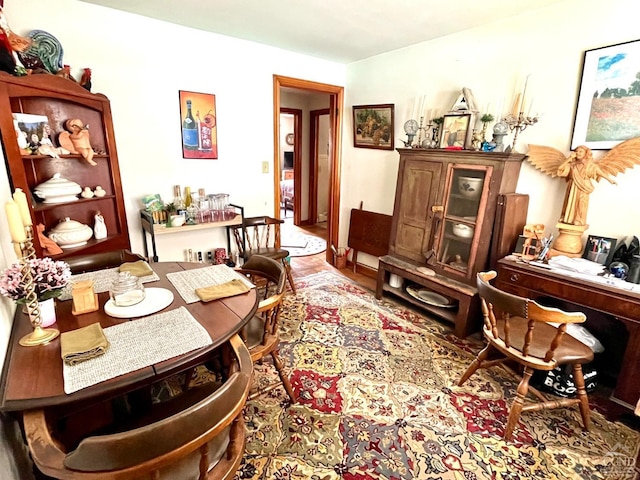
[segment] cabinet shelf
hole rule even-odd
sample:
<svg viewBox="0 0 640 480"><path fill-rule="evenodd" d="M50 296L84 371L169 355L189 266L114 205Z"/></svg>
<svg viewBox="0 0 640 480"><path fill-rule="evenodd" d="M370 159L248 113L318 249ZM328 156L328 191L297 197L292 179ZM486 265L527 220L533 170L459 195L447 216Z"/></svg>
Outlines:
<svg viewBox="0 0 640 480"><path fill-rule="evenodd" d="M177 227L167 227L163 224L154 224L153 229L155 235L164 235L169 234L184 233L193 231L224 227L234 225L238 225L242 223L242 216L238 214L232 219L225 221L212 222L193 225L184 225Z"/></svg>
<svg viewBox="0 0 640 480"><path fill-rule="evenodd" d="M70 202L50 203L37 202L33 207L33 211L36 212L52 210L60 208L64 208L71 205L76 205L84 203L90 203L102 201L107 200L112 200L117 197L114 195L105 195L101 197L94 197L86 199L84 198L79 198L78 200Z"/></svg>
<svg viewBox="0 0 640 480"><path fill-rule="evenodd" d="M68 217L85 225L94 226L96 214L99 210L104 219L108 234L107 238L99 240L91 239L84 245L69 249L64 249L64 253L51 257L58 258L130 248L129 234L113 127L110 103L106 96L89 92L73 81L52 75L36 75L16 77L0 71L0 137L3 145L9 178L13 188L21 188L26 194L34 225L44 224L45 236L63 218ZM19 148L13 114L38 115L45 118L35 128L29 123L21 123L25 117L16 117L20 129L30 135L43 135L47 124L50 131L49 137L57 147L59 134L63 132L65 121L76 117L89 126L89 140L94 152L95 165L89 165L80 154L68 154L57 157L26 154ZM53 177L56 173L84 188L104 187L107 194L103 197L83 198L70 202L44 203L33 193L39 185ZM34 237L34 246L37 256L44 256L46 251L41 244L38 236Z"/></svg>

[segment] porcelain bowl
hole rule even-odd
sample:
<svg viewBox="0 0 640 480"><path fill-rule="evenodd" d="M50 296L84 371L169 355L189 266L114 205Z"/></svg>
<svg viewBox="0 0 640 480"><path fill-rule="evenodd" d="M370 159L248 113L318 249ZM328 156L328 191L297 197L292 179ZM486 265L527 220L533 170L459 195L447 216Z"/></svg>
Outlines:
<svg viewBox="0 0 640 480"><path fill-rule="evenodd" d="M475 199L479 197L481 193L484 179L480 178L472 177L462 176L458 178L458 189L461 195L466 197Z"/></svg>
<svg viewBox="0 0 640 480"><path fill-rule="evenodd" d="M93 229L87 225L66 217L55 226L52 228L48 236L62 248L71 248L84 245L93 235Z"/></svg>
<svg viewBox="0 0 640 480"><path fill-rule="evenodd" d="M69 202L78 200L77 195L81 193L82 189L79 184L61 177L60 173L55 173L52 178L36 186L34 191L35 195L42 199L44 204Z"/></svg>
<svg viewBox="0 0 640 480"><path fill-rule="evenodd" d="M463 238L469 238L473 237L474 233L474 228L463 224L457 223L459 224L454 224L452 229L455 236Z"/></svg>

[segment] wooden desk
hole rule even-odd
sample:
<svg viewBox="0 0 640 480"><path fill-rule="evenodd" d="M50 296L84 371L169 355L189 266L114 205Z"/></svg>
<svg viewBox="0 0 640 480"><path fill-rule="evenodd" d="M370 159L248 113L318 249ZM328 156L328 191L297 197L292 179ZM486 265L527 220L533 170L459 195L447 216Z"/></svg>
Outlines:
<svg viewBox="0 0 640 480"><path fill-rule="evenodd" d="M168 262L151 264L160 281L146 283L145 287L157 287L169 289L174 293L174 301L164 311L184 306L206 329L213 341L212 345L118 377L68 395L64 393L59 337L47 345L34 347L23 347L18 344L19 338L33 330L25 314L18 308L14 321L2 375L0 395L0 411L8 412L55 406L71 407L75 404L97 401L132 391L200 363L213 351L226 342L246 324L256 311L258 298L254 289L245 294L207 303L198 302L187 305L166 277L167 273L206 266L201 264ZM57 329L63 332L75 329L97 322L106 327L132 320L109 317L104 312L104 305L109 298L108 293L100 293L99 298L100 307L98 311L77 316L71 315L72 301L56 302Z"/></svg>
<svg viewBox="0 0 640 480"><path fill-rule="evenodd" d="M640 374L640 294L615 288L602 284L561 275L544 268L503 259L498 262L496 286L501 289L518 295L531 298L550 297L558 299L608 315L623 325L626 335L619 339L618 345L614 345L612 349L619 348L626 342L618 375L615 388L610 398L613 406L612 415L629 409L632 413L640 395L640 383L637 379ZM606 347L603 356L617 353ZM585 326L589 329L589 314Z"/></svg>

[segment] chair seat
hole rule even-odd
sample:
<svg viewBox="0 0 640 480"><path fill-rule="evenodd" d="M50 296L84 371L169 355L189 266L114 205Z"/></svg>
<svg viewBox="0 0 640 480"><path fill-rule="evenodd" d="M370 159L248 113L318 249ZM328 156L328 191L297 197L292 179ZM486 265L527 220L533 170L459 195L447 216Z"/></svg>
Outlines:
<svg viewBox="0 0 640 480"><path fill-rule="evenodd" d="M554 357L557 365L578 363L582 364L591 362L593 359L593 353L592 349L570 335L565 333L562 339L560 346L556 349ZM537 322L533 339L529 347L529 355L538 358L543 359L553 338L557 332L557 328L544 322ZM528 323L527 319L520 317L514 316L509 319L511 347L521 351L524 344L525 335L528 329ZM497 318L496 322L500 333L500 337L504 342L504 325L505 321ZM500 344L493 345L505 354L510 354Z"/></svg>

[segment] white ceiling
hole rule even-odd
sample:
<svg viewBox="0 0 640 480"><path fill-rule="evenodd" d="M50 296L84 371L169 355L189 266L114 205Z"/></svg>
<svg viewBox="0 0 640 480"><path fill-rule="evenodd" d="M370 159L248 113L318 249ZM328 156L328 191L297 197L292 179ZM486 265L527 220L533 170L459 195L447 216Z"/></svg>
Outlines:
<svg viewBox="0 0 640 480"><path fill-rule="evenodd" d="M85 2L112 8L198 29L252 41L345 64L390 51L538 9L565 0L451 0L447 1L429 0L80 0Z"/></svg>

